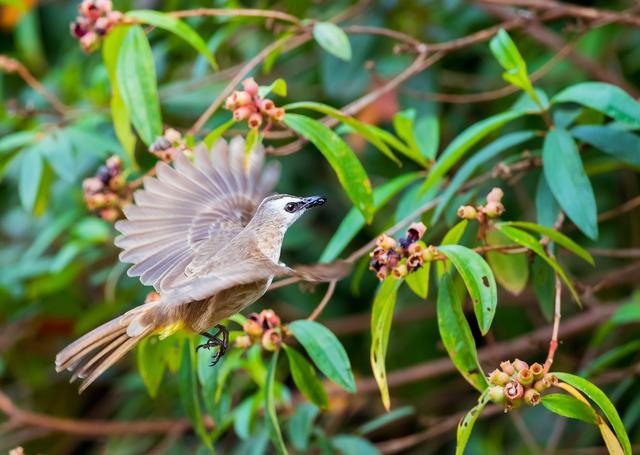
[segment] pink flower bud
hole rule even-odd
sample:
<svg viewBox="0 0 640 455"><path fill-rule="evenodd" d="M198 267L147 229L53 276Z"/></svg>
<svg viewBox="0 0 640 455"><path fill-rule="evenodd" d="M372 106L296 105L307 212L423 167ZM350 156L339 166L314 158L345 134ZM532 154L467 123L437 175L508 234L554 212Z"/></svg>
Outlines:
<svg viewBox="0 0 640 455"><path fill-rule="evenodd" d="M385 234L382 234L377 238L376 243L380 249L386 250L391 249L396 247L396 240L391 237Z"/></svg>
<svg viewBox="0 0 640 455"><path fill-rule="evenodd" d="M248 319L243 325L244 332L250 336L257 337L261 336L263 333L263 329L262 325L257 321L253 319Z"/></svg>
<svg viewBox="0 0 640 455"><path fill-rule="evenodd" d="M254 97L258 95L259 86L253 78L246 78L242 83L244 90L252 97Z"/></svg>
<svg viewBox="0 0 640 455"><path fill-rule="evenodd" d="M504 361L500 363L500 368L501 368L503 372L510 376L514 374L516 370L515 369L513 365L510 361Z"/></svg>
<svg viewBox="0 0 640 455"><path fill-rule="evenodd" d="M261 340L262 346L265 350L270 351L276 351L281 346L282 338L278 330L272 329L268 329L263 335Z"/></svg>
<svg viewBox="0 0 640 455"><path fill-rule="evenodd" d="M119 11L110 11L107 15L107 17L109 21L111 26L118 24L122 21L123 17L123 14Z"/></svg>
<svg viewBox="0 0 640 455"><path fill-rule="evenodd" d="M274 311L270 309L266 309L261 312L261 316L263 320L263 326L267 328L275 328L281 326L281 320Z"/></svg>
<svg viewBox="0 0 640 455"><path fill-rule="evenodd" d="M106 160L106 165L109 170L120 171L121 167L122 161L120 157L116 155L113 155Z"/></svg>
<svg viewBox="0 0 640 455"><path fill-rule="evenodd" d="M241 121L249 118L252 114L252 112L250 108L246 106L236 108L233 112L233 117L235 121Z"/></svg>
<svg viewBox="0 0 640 455"><path fill-rule="evenodd" d="M407 266L403 264L398 264L397 266L392 269L392 276L397 279L401 279L405 277L408 273Z"/></svg>
<svg viewBox="0 0 640 455"><path fill-rule="evenodd" d="M105 17L100 17L95 21L94 30L99 36L104 36L111 27L111 24L109 20Z"/></svg>
<svg viewBox="0 0 640 455"><path fill-rule="evenodd" d="M498 369L496 369L490 374L489 378L489 382L494 385L498 385L502 386L506 384L509 380L509 375L508 375L504 372Z"/></svg>
<svg viewBox="0 0 640 455"><path fill-rule="evenodd" d="M473 206L468 205L466 206L461 206L458 210L457 214L459 218L470 220L476 219L477 215L477 211L476 210Z"/></svg>
<svg viewBox="0 0 640 455"><path fill-rule="evenodd" d="M100 179L95 177L84 179L82 184L83 190L87 194L92 194L100 192L104 188L104 184Z"/></svg>
<svg viewBox="0 0 640 455"><path fill-rule="evenodd" d="M269 99L264 99L260 101L259 106L260 110L265 114L269 113L271 111L275 108L273 101Z"/></svg>
<svg viewBox="0 0 640 455"><path fill-rule="evenodd" d="M78 8L80 13L86 17L90 19L95 20L101 15L101 11L98 9L93 0L83 0Z"/></svg>
<svg viewBox="0 0 640 455"><path fill-rule="evenodd" d="M164 133L164 137L170 142L174 144L178 143L182 140L182 136L180 132L172 128L168 128Z"/></svg>
<svg viewBox="0 0 640 455"><path fill-rule="evenodd" d="M120 218L120 211L115 208L109 208L102 210L100 213L101 218L106 221L110 222L114 222Z"/></svg>
<svg viewBox="0 0 640 455"><path fill-rule="evenodd" d="M245 106L252 103L252 99L250 94L248 92L244 91L237 91L232 94L232 98L236 105L239 106Z"/></svg>
<svg viewBox="0 0 640 455"><path fill-rule="evenodd" d="M490 218L493 218L498 216L504 213L505 209L502 203L498 202L490 201L492 202L488 202L483 208L483 212Z"/></svg>
<svg viewBox="0 0 640 455"><path fill-rule="evenodd" d="M424 249L420 244L416 243L412 243L407 250L410 256L411 255L422 255Z"/></svg>
<svg viewBox="0 0 640 455"><path fill-rule="evenodd" d="M414 223L410 225L407 231L407 238L411 244L421 239L426 231L426 226L421 222L417 222L419 223Z"/></svg>
<svg viewBox="0 0 640 455"><path fill-rule="evenodd" d="M258 128L261 126L262 122L262 118L261 114L258 113L254 113L249 116L248 122L248 126L253 129Z"/></svg>
<svg viewBox="0 0 640 455"><path fill-rule="evenodd" d="M540 402L540 393L534 389L530 389L525 392L524 397L524 402L532 406L537 406Z"/></svg>
<svg viewBox="0 0 640 455"><path fill-rule="evenodd" d="M388 270L387 266L382 266L378 271L376 275L376 277L379 279L377 280L383 281L387 278L388 274Z"/></svg>
<svg viewBox="0 0 640 455"><path fill-rule="evenodd" d="M78 20L79 21L72 22L70 25L70 31L72 35L76 38L81 38L88 32L86 24L82 21Z"/></svg>
<svg viewBox="0 0 640 455"><path fill-rule="evenodd" d="M284 118L285 114L285 110L282 108L274 108L269 114L274 120L278 121L282 121Z"/></svg>
<svg viewBox="0 0 640 455"><path fill-rule="evenodd" d="M498 187L494 187L489 193L486 198L488 203L489 202L495 202L500 203L504 195L503 191Z"/></svg>
<svg viewBox="0 0 640 455"><path fill-rule="evenodd" d="M233 96L230 96L226 98L225 103L225 109L229 110L233 110L237 107L235 102L233 98Z"/></svg>
<svg viewBox="0 0 640 455"><path fill-rule="evenodd" d="M84 51L86 52L90 52L98 40L98 36L95 32L91 31L89 31L81 38L80 39L80 44Z"/></svg>
<svg viewBox="0 0 640 455"><path fill-rule="evenodd" d="M112 1L110 0L95 0L95 5L97 9L104 13L108 13L111 12L112 8Z"/></svg>
<svg viewBox="0 0 640 455"><path fill-rule="evenodd" d="M235 346L239 348L244 349L249 348L252 344L252 342L250 337L246 335L240 335L242 336L238 336L235 340Z"/></svg>
<svg viewBox="0 0 640 455"><path fill-rule="evenodd" d="M516 358L513 362L513 367L514 367L516 371L520 371L524 369L528 369L529 367L530 366L526 362Z"/></svg>

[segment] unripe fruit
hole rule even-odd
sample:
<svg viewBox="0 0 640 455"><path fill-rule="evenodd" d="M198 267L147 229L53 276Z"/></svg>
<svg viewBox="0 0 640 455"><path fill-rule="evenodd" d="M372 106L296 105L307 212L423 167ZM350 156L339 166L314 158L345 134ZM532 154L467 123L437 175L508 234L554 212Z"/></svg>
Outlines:
<svg viewBox="0 0 640 455"><path fill-rule="evenodd" d="M514 374L515 373L515 369L511 362L509 361L504 361L500 363L500 366L503 372L510 376Z"/></svg>
<svg viewBox="0 0 640 455"><path fill-rule="evenodd" d="M251 109L246 106L236 108L233 112L233 117L235 121L240 121L244 120L248 118L252 115L252 113Z"/></svg>
<svg viewBox="0 0 640 455"><path fill-rule="evenodd" d="M282 121L284 118L285 114L285 110L282 108L274 108L270 113L270 114L274 120L278 121Z"/></svg>
<svg viewBox="0 0 640 455"><path fill-rule="evenodd" d="M235 343L236 347L241 348L246 348L250 347L252 343L251 338L247 335L241 335L236 338Z"/></svg>
<svg viewBox="0 0 640 455"><path fill-rule="evenodd" d="M424 248L418 243L414 243L410 245L409 246L408 250L409 255L414 255L414 254L422 256L422 253Z"/></svg>
<svg viewBox="0 0 640 455"><path fill-rule="evenodd" d="M282 337L278 331L274 329L269 329L263 334L261 342L263 348L268 351L276 351L280 346L282 341Z"/></svg>
<svg viewBox="0 0 640 455"><path fill-rule="evenodd" d="M489 382L494 385L498 385L502 386L506 384L509 380L509 375L508 375L504 372L498 369L496 369L490 374L489 378Z"/></svg>
<svg viewBox="0 0 640 455"><path fill-rule="evenodd" d="M504 389L502 386L493 386L489 388L488 395L490 400L495 403L500 404L504 403L505 402L505 398Z"/></svg>
<svg viewBox="0 0 640 455"><path fill-rule="evenodd" d="M258 128L261 126L262 122L262 118L261 114L257 113L252 113L254 114L251 114L248 120L248 126L253 129Z"/></svg>
<svg viewBox="0 0 640 455"><path fill-rule="evenodd" d="M263 329L262 325L257 321L253 319L248 319L243 325L243 329L245 333L251 336L258 337L263 334Z"/></svg>
<svg viewBox="0 0 640 455"><path fill-rule="evenodd" d="M503 205L499 202L495 202L491 201L493 202L489 202L484 206L483 211L489 218L493 218L498 216L502 214L505 210Z"/></svg>
<svg viewBox="0 0 640 455"><path fill-rule="evenodd" d="M519 370L517 380L523 385L529 385L533 383L533 375L530 369L526 368Z"/></svg>
<svg viewBox="0 0 640 455"><path fill-rule="evenodd" d="M548 379L544 378L542 378L534 383L533 388L539 392L541 393L542 392L549 388L551 385Z"/></svg>
<svg viewBox="0 0 640 455"><path fill-rule="evenodd" d="M525 392L524 397L524 401L528 404L534 406L539 404L540 402L540 393L534 389L530 389Z"/></svg>
<svg viewBox="0 0 640 455"><path fill-rule="evenodd" d="M272 309L262 310L261 314L263 321L263 326L267 328L275 328L281 326L281 320Z"/></svg>
<svg viewBox="0 0 640 455"><path fill-rule="evenodd" d="M466 206L462 206L459 208L457 213L458 217L462 218L463 219L472 220L476 219L477 215L477 210L472 206L468 205Z"/></svg>
<svg viewBox="0 0 640 455"><path fill-rule="evenodd" d="M275 108L273 101L269 99L264 99L260 101L259 107L262 112L266 114L267 114Z"/></svg>
<svg viewBox="0 0 640 455"><path fill-rule="evenodd" d="M513 367L514 367L516 371L518 371L529 368L529 365L525 362L521 360L516 358L513 363Z"/></svg>
<svg viewBox="0 0 640 455"><path fill-rule="evenodd" d="M537 362L533 364L532 364L530 368L531 371L536 381L542 379L544 375L544 370L542 366L538 363Z"/></svg>
<svg viewBox="0 0 640 455"><path fill-rule="evenodd" d="M398 264L392 269L392 273L393 277L397 279L401 279L405 277L408 273L408 270L406 265L402 264Z"/></svg>
<svg viewBox="0 0 640 455"><path fill-rule="evenodd" d="M232 98L234 102L235 102L237 106L244 106L251 103L252 102L252 98L250 94L245 91L237 91L233 93Z"/></svg>
<svg viewBox="0 0 640 455"><path fill-rule="evenodd" d="M396 247L396 240L391 237L385 234L382 234L377 238L376 243L379 247L385 250L388 250Z"/></svg>

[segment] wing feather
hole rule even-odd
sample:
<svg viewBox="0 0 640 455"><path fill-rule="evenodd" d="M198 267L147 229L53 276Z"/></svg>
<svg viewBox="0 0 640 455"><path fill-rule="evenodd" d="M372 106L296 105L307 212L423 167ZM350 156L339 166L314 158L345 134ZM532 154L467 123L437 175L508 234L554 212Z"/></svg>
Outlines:
<svg viewBox="0 0 640 455"><path fill-rule="evenodd" d="M273 188L279 173L277 167L271 166L263 170L265 158L262 145L253 149L245 169L245 140L237 136L228 144L223 140L217 141L210 152L204 144L199 144L195 149L194 163L183 154L179 154L174 161L173 167L161 162L156 165L156 177L143 178L144 188L134 193L134 204L125 208L124 213L127 219L117 222L115 227L122 234L116 238L115 245L123 249L119 259L134 264L128 271L128 276L139 276L143 284L151 284L160 292L167 292L175 287L179 288L188 284L189 279L185 274L186 267L192 261L196 251L204 244L212 251L223 248L241 231L251 218L258 204Z"/></svg>

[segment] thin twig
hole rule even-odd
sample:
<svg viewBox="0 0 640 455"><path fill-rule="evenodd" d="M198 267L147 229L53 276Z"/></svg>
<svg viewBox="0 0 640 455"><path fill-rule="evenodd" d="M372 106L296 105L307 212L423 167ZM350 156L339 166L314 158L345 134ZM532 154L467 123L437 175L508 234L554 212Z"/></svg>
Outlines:
<svg viewBox="0 0 640 455"><path fill-rule="evenodd" d="M216 8L198 8L189 10L175 11L168 13L169 15L180 18L188 17L205 16L241 17L260 17L285 21L293 24L297 26L303 25L300 19L292 15L276 10L249 9L243 8L238 9L232 8L224 8L220 9Z"/></svg>
<svg viewBox="0 0 640 455"><path fill-rule="evenodd" d="M544 367L544 372L548 373L554 360L554 356L558 345L558 338L561 315L561 293L562 287L559 274L556 273L555 278L555 300L554 319L551 339L549 343L549 349L547 358Z"/></svg>
<svg viewBox="0 0 640 455"><path fill-rule="evenodd" d="M307 319L310 320L315 320L322 312L326 306L329 302L335 291L337 282L334 280L329 282L329 285L325 294L323 298L319 304Z"/></svg>

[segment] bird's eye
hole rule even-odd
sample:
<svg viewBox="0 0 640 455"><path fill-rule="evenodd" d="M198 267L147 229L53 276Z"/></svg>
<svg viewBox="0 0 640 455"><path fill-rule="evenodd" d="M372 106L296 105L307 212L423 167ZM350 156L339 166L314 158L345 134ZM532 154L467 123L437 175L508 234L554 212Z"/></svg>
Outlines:
<svg viewBox="0 0 640 455"><path fill-rule="evenodd" d="M296 206L297 207L295 203L294 203L291 202L286 204L285 209L287 212L292 213L296 210Z"/></svg>

